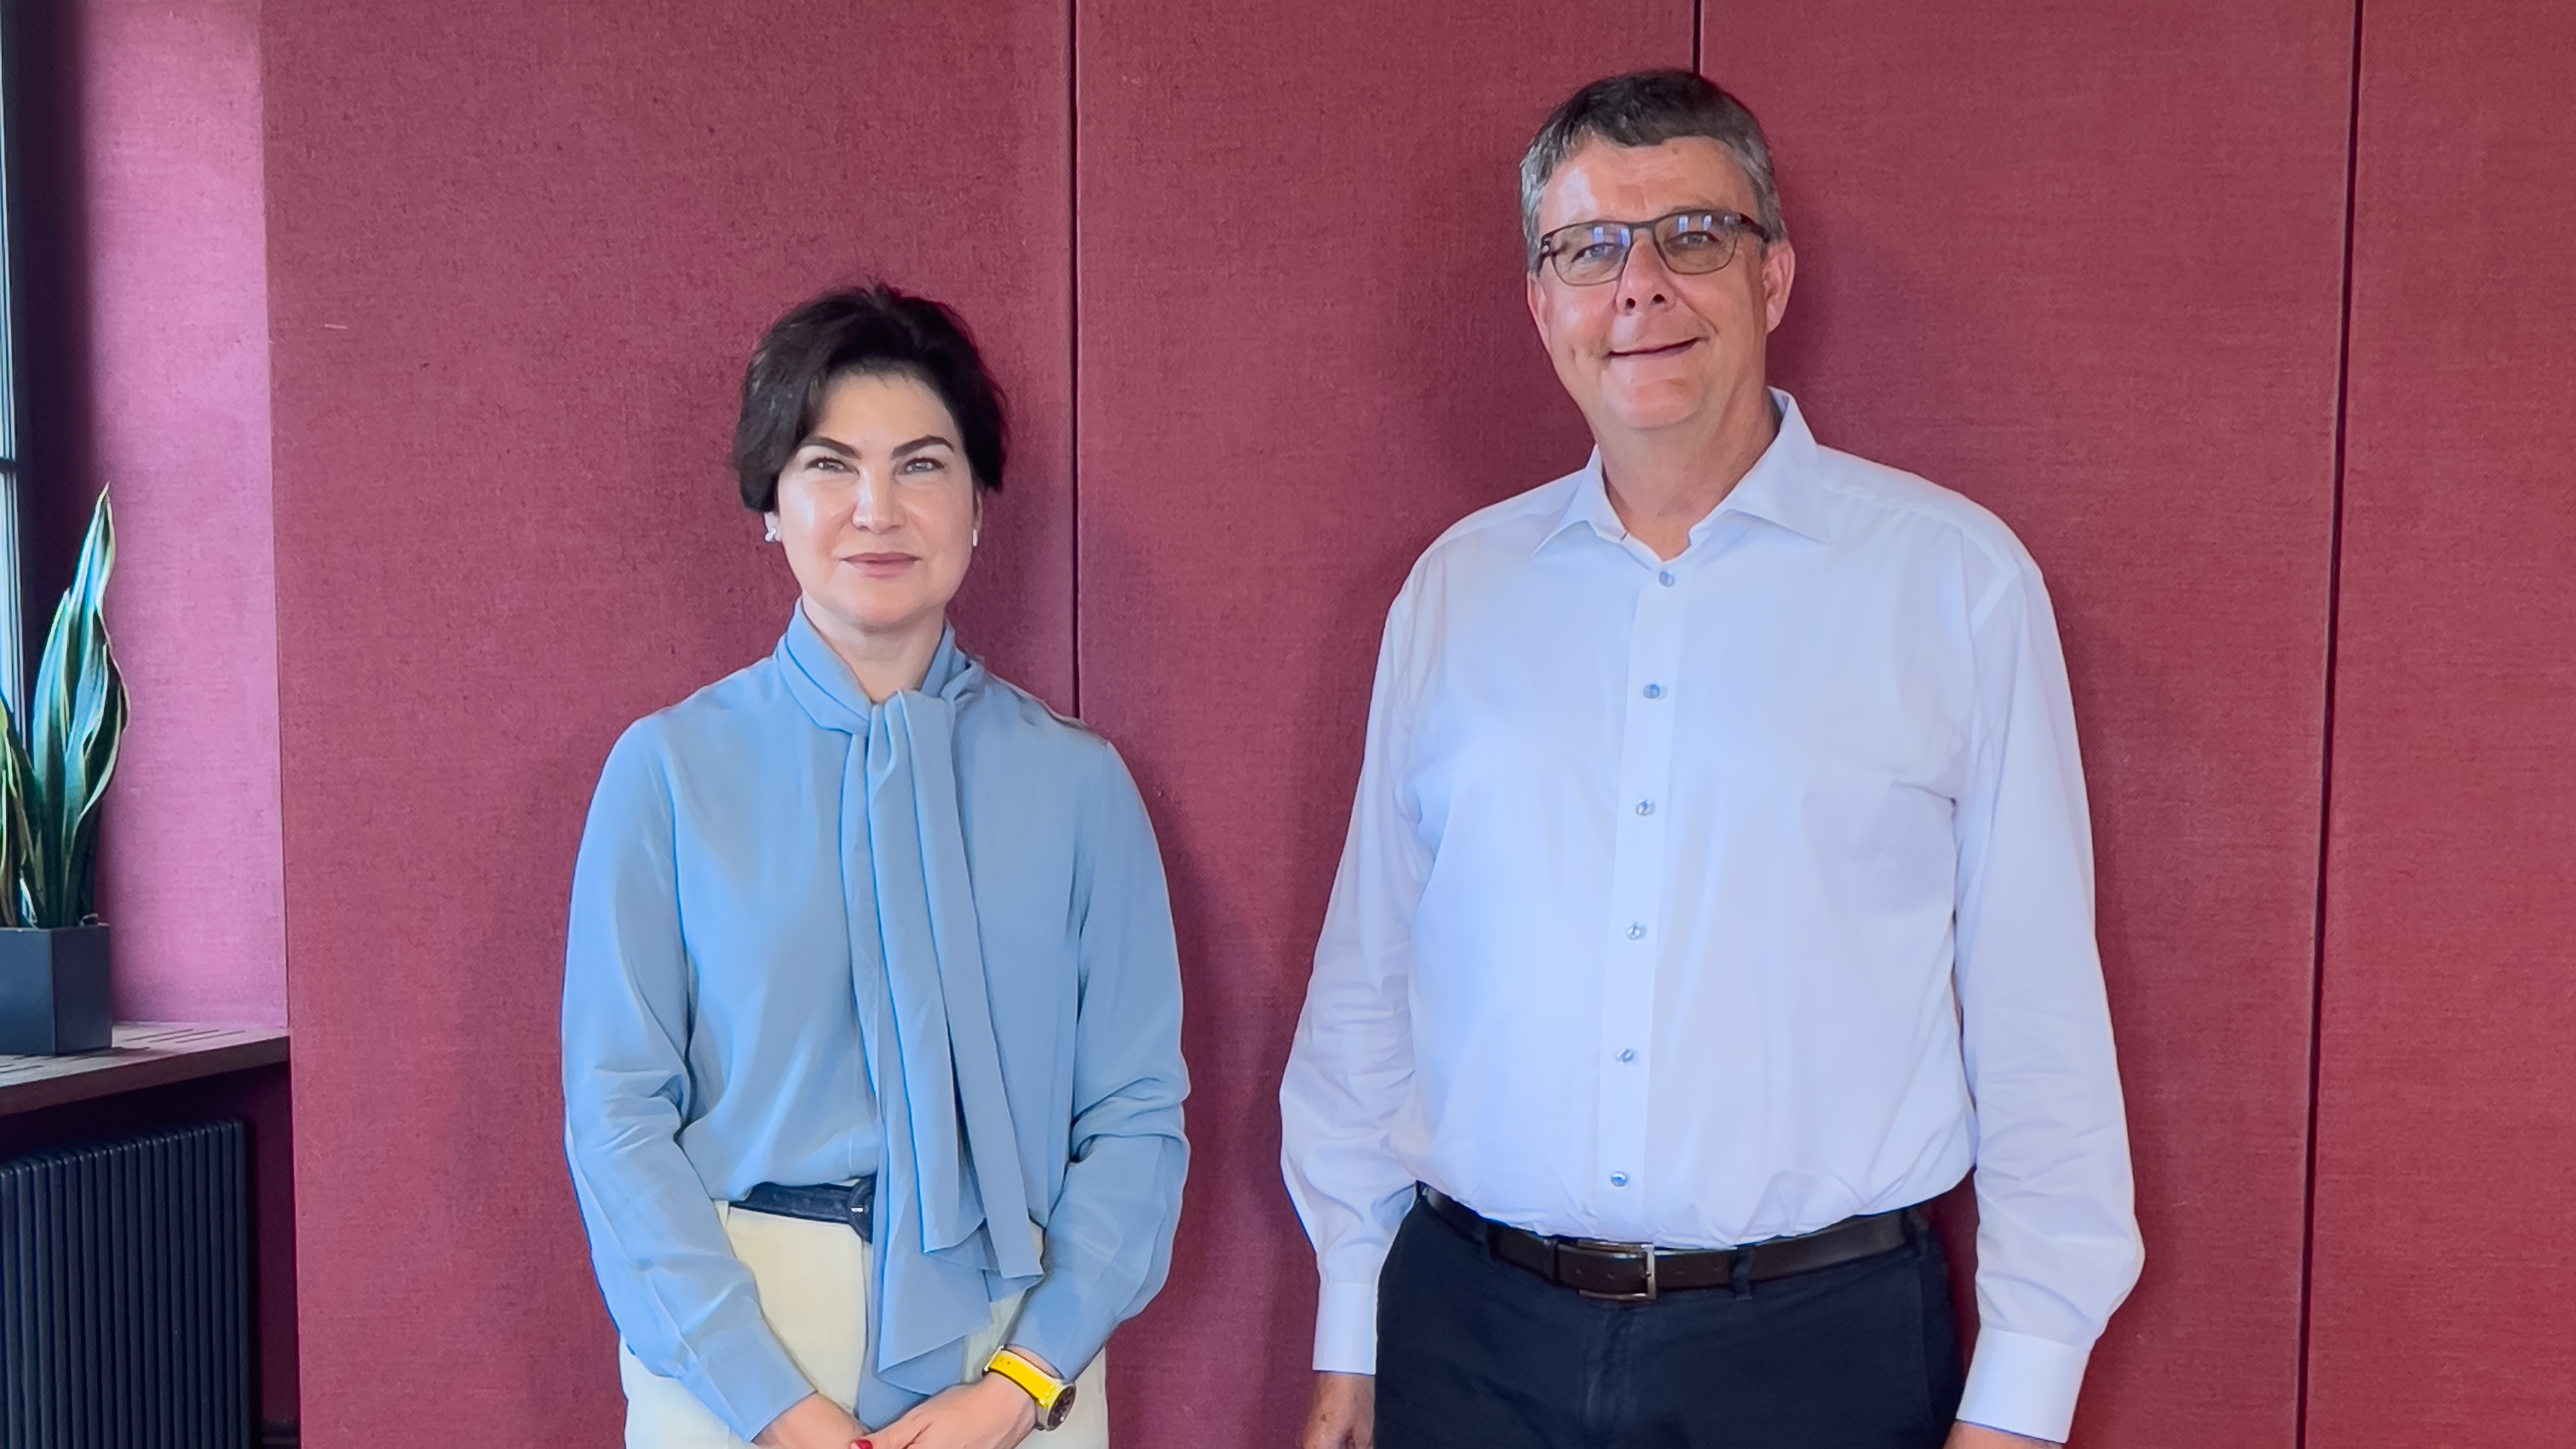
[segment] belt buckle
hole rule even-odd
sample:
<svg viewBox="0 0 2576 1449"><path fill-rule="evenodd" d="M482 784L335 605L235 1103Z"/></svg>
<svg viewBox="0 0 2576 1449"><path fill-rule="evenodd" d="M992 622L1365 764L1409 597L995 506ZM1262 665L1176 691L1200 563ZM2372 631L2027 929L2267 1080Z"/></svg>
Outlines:
<svg viewBox="0 0 2576 1449"><path fill-rule="evenodd" d="M1655 1247L1651 1244L1626 1243L1587 1239L1566 1239L1568 1245L1621 1258L1640 1260L1644 1270L1644 1288L1635 1292L1601 1292L1577 1287L1579 1296L1597 1301L1621 1303L1643 1303L1656 1301L1659 1295Z"/></svg>

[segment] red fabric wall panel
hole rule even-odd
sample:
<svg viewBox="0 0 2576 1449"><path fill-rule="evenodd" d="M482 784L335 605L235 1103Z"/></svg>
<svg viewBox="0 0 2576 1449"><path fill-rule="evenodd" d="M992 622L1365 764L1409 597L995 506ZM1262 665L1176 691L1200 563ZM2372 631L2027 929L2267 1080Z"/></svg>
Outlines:
<svg viewBox="0 0 2576 1449"><path fill-rule="evenodd" d="M280 874L261 168L258 5L240 0L186 7L107 1L13 11L16 295L21 466L17 519L26 677L32 677L101 485L114 483L119 551L106 608L132 711L107 809L98 881L101 914L115 925L115 1006L120 1019L277 1023L285 1012Z"/></svg>
<svg viewBox="0 0 2576 1449"><path fill-rule="evenodd" d="M1771 132L1801 269L1774 360L1823 441L1923 473L1992 507L2022 535L2049 578L2075 686L2096 830L2100 930L2128 1098L2148 1267L2092 1362L2075 1436L2091 1446L2286 1445L2295 1413L2323 689L2351 40L2349 0L2068 6L1804 0L1708 6L1702 67L1744 95Z"/></svg>
<svg viewBox="0 0 2576 1449"><path fill-rule="evenodd" d="M79 82L79 116L42 144L78 147L82 193L67 210L85 223L82 293L88 361L86 434L86 468L40 471L31 481L27 608L39 637L68 578L98 485L112 482L119 535L107 613L132 710L108 807L99 872L100 912L114 924L115 1007L121 1020L279 1023L285 1016L270 519L266 320L261 192L258 5L240 0L184 8L120 0L72 7L77 52L21 62L68 61Z"/></svg>
<svg viewBox="0 0 2576 1449"><path fill-rule="evenodd" d="M108 804L98 868L99 911L113 925L115 1012L121 1020L283 1023L286 1010L278 798L258 3L234 0L179 7L130 0L12 9L14 270L21 420L18 544L31 674L56 600L69 582L97 489L113 481L119 550L106 610L132 710ZM261 1418L296 1418L295 1297L288 1070L279 1067L0 1118L0 1156L228 1116L247 1118L251 1131Z"/></svg>
<svg viewBox="0 0 2576 1449"><path fill-rule="evenodd" d="M2576 771L2576 502L2566 461L2576 449L2576 275L2570 272L2576 120L2568 105L2576 10L2543 0L2464 7L2422 0L2370 0L2364 16L2319 1098L2309 1443L2346 1447L2576 1443L2576 1246L2566 1231L2576 1199L2576 1082L2566 1066L2576 1031Z"/></svg>
<svg viewBox="0 0 2576 1449"><path fill-rule="evenodd" d="M1071 704L1067 23L1060 5L472 3L402 8L324 0L264 4L285 858L294 1028L306 1436L315 1445L612 1444L620 1412L613 1350L560 1155L556 1030L562 925L573 851L597 766L621 725L766 652L788 615L794 586L738 503L723 462L743 358L763 324L822 283L873 271L961 305L1019 402L1022 467L995 508L960 631L1006 675Z"/></svg>
<svg viewBox="0 0 2576 1449"><path fill-rule="evenodd" d="M1465 3L1209 6L1080 3L1076 41L1079 232L1080 658L1083 713L1121 747L1149 798L1171 870L1187 986L1194 1156L1188 1205L1170 1288L1112 1347L1112 1396L1122 1443L1156 1449L1286 1443L1304 1409L1314 1298L1314 1265L1278 1177L1276 1089L1347 816L1382 614L1415 555L1457 516L1580 465L1589 442L1536 345L1522 301L1514 167L1545 111L1583 81L1619 69L1688 63L1692 8L1680 0L1548 10Z"/></svg>

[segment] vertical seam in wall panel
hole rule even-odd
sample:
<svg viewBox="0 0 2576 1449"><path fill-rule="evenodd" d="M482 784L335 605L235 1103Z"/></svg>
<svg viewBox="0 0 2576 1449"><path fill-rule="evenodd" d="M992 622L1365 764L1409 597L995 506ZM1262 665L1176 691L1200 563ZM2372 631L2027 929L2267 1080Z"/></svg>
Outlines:
<svg viewBox="0 0 2576 1449"><path fill-rule="evenodd" d="M2353 0L2347 159L2336 400L2334 419L2320 757L2316 910L2313 929L2312 989L2308 1052L2309 1085L2293 1443L2303 1449L2307 1442L2314 1279L2318 1148L2322 1068L2322 1014L2325 996L2326 943L2331 843L2331 795L2339 630L2340 581L2350 399L2360 108L2361 103L2363 0Z"/></svg>
<svg viewBox="0 0 2576 1449"><path fill-rule="evenodd" d="M1692 69L1697 73L1705 75L1707 71L1704 49L1704 10L1705 0L1693 0L1692 13Z"/></svg>
<svg viewBox="0 0 2576 1449"><path fill-rule="evenodd" d="M1068 194L1068 447L1069 635L1070 709L1077 718L1082 715L1082 663L1081 582L1083 547L1080 494L1081 444L1080 294L1081 278L1081 248L1079 218L1079 157L1078 56L1079 0L1066 0L1065 33Z"/></svg>

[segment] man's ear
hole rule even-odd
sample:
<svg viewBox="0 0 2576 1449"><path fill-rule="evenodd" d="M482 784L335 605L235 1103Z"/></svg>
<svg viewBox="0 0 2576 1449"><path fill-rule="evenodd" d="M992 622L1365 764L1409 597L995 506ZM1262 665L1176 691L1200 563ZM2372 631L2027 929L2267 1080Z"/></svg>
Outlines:
<svg viewBox="0 0 2576 1449"><path fill-rule="evenodd" d="M1765 247L1762 262L1762 271L1765 289L1766 333L1777 329L1784 317L1795 276L1795 254L1791 244L1785 239Z"/></svg>
<svg viewBox="0 0 2576 1449"><path fill-rule="evenodd" d="M1542 275L1534 271L1525 276L1525 299L1529 313L1544 346L1547 336L1547 329L1544 319L1544 301Z"/></svg>

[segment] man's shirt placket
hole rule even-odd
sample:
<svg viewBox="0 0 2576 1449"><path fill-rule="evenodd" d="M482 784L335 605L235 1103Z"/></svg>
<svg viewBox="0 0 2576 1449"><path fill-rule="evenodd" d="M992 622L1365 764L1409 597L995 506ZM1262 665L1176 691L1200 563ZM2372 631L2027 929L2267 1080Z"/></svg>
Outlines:
<svg viewBox="0 0 2576 1449"><path fill-rule="evenodd" d="M1628 646L1620 725L1606 960L1599 1043L1598 1159L1593 1194L1605 1235L1627 1240L1651 1241L1649 1122L1658 967L1667 952L1664 901L1676 696L1689 582L1676 566L1648 557L1639 586Z"/></svg>

